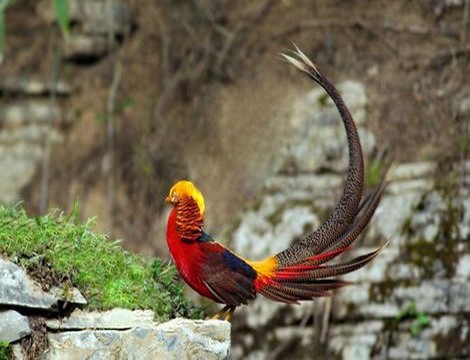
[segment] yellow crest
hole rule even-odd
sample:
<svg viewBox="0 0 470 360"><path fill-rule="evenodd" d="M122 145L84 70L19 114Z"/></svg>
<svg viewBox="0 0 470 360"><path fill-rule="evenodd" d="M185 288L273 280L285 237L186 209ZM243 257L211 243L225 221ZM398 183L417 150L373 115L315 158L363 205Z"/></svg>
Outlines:
<svg viewBox="0 0 470 360"><path fill-rule="evenodd" d="M189 196L193 198L196 202L199 208L201 215L204 215L205 209L205 204L203 196L199 189L191 182L186 180L181 180L174 184L170 190L169 194L167 199L172 202L177 198L185 196Z"/></svg>

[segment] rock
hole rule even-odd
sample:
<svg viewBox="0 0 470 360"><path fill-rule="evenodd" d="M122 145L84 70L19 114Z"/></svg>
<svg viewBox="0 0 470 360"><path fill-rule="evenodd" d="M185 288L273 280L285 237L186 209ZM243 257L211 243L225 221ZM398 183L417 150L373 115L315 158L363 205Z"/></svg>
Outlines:
<svg viewBox="0 0 470 360"><path fill-rule="evenodd" d="M306 227L310 228L319 223L318 219L312 211L311 206L303 205L291 205L289 200L279 196L265 197L258 211L247 213L234 235L236 245L235 250L241 253L249 253L256 258L260 258L266 256L266 254L281 251L290 245L294 240L302 235ZM274 242L270 239L276 239L279 241Z"/></svg>
<svg viewBox="0 0 470 360"><path fill-rule="evenodd" d="M426 178L433 175L437 168L437 163L429 161L425 161L421 162L407 163L402 163L392 167L388 174L388 179L391 181L402 180L406 180L420 178L418 179Z"/></svg>
<svg viewBox="0 0 470 360"><path fill-rule="evenodd" d="M29 101L23 101L0 107L0 124L2 129L7 128L15 127L29 123L48 123L53 121L59 114L58 108L52 108L49 102L41 100L31 100Z"/></svg>
<svg viewBox="0 0 470 360"><path fill-rule="evenodd" d="M139 326L150 326L153 324L154 314L151 310L132 310L117 308L105 312L88 312L77 309L67 318L61 319L51 319L46 321L46 326L50 329L56 330L85 329L91 328L94 329L127 329Z"/></svg>
<svg viewBox="0 0 470 360"><path fill-rule="evenodd" d="M130 11L127 2L122 0L114 0L110 3L98 0L68 0L69 12L69 17L71 21L79 23L80 27L80 32L86 34L106 34L109 30L109 24L112 23L114 34L122 34L129 31L131 24ZM55 12L50 1L45 0L39 3L37 7L37 11L42 18L51 23L56 20Z"/></svg>
<svg viewBox="0 0 470 360"><path fill-rule="evenodd" d="M384 326L383 321L365 321L357 325L340 325L333 327L329 335L329 341L330 347L335 354L339 355L342 359L355 360L361 360L370 359L373 348Z"/></svg>
<svg viewBox="0 0 470 360"><path fill-rule="evenodd" d="M49 137L52 143L56 144L62 140L62 136L54 124L57 117L61 115L58 107L52 107L48 101L42 100L32 100L28 101L18 101L6 106L0 107L0 169L9 169L0 173L0 202L9 203L18 201L23 187L30 183L39 162L42 158L45 140ZM40 90L38 86L35 90Z"/></svg>
<svg viewBox="0 0 470 360"><path fill-rule="evenodd" d="M36 169L36 166L42 154L42 149L38 146L27 146L23 144L11 147L7 147L0 145L0 168L9 170L0 172L0 183L2 184L0 187L0 201L6 203L11 203L18 200L19 194L23 187L27 185L32 178Z"/></svg>
<svg viewBox="0 0 470 360"><path fill-rule="evenodd" d="M28 318L13 310L7 310L5 311L0 311L0 342L5 341L11 343L23 338L31 333Z"/></svg>
<svg viewBox="0 0 470 360"><path fill-rule="evenodd" d="M65 359L70 360L91 359L169 359L228 359L230 352L230 323L217 320L195 320L175 319L169 322L153 326L139 326L125 331L113 330L89 330L54 333L49 333L48 339L49 343L49 351L44 355L45 360Z"/></svg>
<svg viewBox="0 0 470 360"><path fill-rule="evenodd" d="M456 271L456 275L463 278L470 279L470 254L467 254L462 256L459 260Z"/></svg>
<svg viewBox="0 0 470 360"><path fill-rule="evenodd" d="M115 46L118 42L118 37L129 32L132 25L129 7L126 1L118 0L109 1L91 0L84 1L80 0L68 0L69 12L69 17L72 24L69 36L65 40L65 47L64 56L69 59L98 59L104 56L109 50L110 45ZM55 12L50 1L41 1L37 7L38 14L49 22L56 22ZM112 44L109 45L108 34L111 30L113 34Z"/></svg>
<svg viewBox="0 0 470 360"><path fill-rule="evenodd" d="M467 119L470 115L470 97L468 93L466 94L468 95L458 98L453 104L453 108L455 113L463 118L467 117Z"/></svg>
<svg viewBox="0 0 470 360"><path fill-rule="evenodd" d="M84 35L81 34L77 35L71 35L66 39L65 48L64 54L66 58L97 58L101 57L107 53L109 49L108 41L105 36L98 36Z"/></svg>
<svg viewBox="0 0 470 360"><path fill-rule="evenodd" d="M69 95L72 90L70 85L62 81L58 81L53 86L50 81L42 81L37 79L31 78L24 76L9 76L0 79L0 91L8 93L30 95L28 96L45 95L50 94L54 90L57 95Z"/></svg>
<svg viewBox="0 0 470 360"><path fill-rule="evenodd" d="M66 302L79 305L86 304L86 301L78 290L74 288L71 293L69 298L64 298L62 289L53 286L49 292L43 291L39 285L34 282L29 278L24 270L15 264L0 258L0 284L3 284L0 288L0 307L13 306L19 306L37 309L52 310L56 310L61 302Z"/></svg>

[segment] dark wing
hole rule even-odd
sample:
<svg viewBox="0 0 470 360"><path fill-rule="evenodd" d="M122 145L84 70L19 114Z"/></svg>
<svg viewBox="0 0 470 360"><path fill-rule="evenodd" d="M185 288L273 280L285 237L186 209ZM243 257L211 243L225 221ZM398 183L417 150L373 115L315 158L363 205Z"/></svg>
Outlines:
<svg viewBox="0 0 470 360"><path fill-rule="evenodd" d="M254 281L257 275L256 271L242 259L237 256L225 248L220 252L208 251L203 267L203 279L205 285L220 302L230 306L238 306L246 303L256 297L256 293L254 285Z"/></svg>

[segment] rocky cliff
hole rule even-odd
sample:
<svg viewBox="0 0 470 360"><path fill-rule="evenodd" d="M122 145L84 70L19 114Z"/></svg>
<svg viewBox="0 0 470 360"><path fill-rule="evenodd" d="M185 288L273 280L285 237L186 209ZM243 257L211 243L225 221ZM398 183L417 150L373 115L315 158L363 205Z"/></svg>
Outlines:
<svg viewBox="0 0 470 360"><path fill-rule="evenodd" d="M339 291L330 299L321 299L298 306L275 304L263 298L237 312L238 318L234 326L234 357L240 359L281 358L311 359L313 355L344 359L424 359L470 357L470 308L467 300L470 294L470 263L469 250L470 193L469 162L462 162L451 165L444 175L434 162L395 163L388 174L389 183L385 194L365 235L357 241L352 252L356 255L370 251L389 240L389 245L373 263L344 278L355 283ZM266 181L257 201L242 214L232 236L232 244L238 252L261 258L279 252L317 226L338 200L347 164L346 146L342 126L331 103L322 101L322 93L314 89L292 105L292 114L285 120L297 124L298 134L286 148L277 174ZM339 87L358 124L366 156L370 160L375 145L374 136L367 128L367 94L362 84L354 82L344 82ZM381 159L377 157L368 164L366 181L372 185L379 179ZM470 113L462 101L459 115L468 118Z"/></svg>
<svg viewBox="0 0 470 360"><path fill-rule="evenodd" d="M64 314L64 308L87 303L77 289L66 295L64 290L53 288L46 292L27 276L23 269L12 263L0 258L0 359L41 359L45 360L109 359L228 359L230 352L230 323L216 320L187 320L179 318L163 323L155 323L153 311L131 310L117 308L103 312L90 312L77 309L72 312L68 311Z"/></svg>

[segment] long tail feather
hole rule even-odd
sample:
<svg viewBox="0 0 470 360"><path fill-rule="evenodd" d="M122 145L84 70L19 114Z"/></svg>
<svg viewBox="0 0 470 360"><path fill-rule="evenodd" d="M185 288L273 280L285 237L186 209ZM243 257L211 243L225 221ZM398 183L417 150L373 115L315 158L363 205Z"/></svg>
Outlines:
<svg viewBox="0 0 470 360"><path fill-rule="evenodd" d="M364 255L355 258L347 262L338 264L330 265L323 265L316 269L297 276L292 278L288 281L297 282L307 282L313 280L331 277L339 276L356 270L366 265L376 257L388 244L388 242L380 248Z"/></svg>
<svg viewBox="0 0 470 360"><path fill-rule="evenodd" d="M386 185L386 181L382 181L380 185L376 189L371 197L367 199L367 204L364 204L363 210L355 221L345 233L341 236L329 247L322 250L327 252L328 256L327 256L307 262L311 265L316 265L325 263L337 257L341 252L335 251L333 250L342 249L348 249L351 244L355 241L368 225L380 201ZM332 249L333 245L335 249Z"/></svg>
<svg viewBox="0 0 470 360"><path fill-rule="evenodd" d="M282 252L276 255L277 259L282 266L286 266L298 263L310 256L320 253L322 248L328 247L337 237L345 231L352 222L357 214L362 195L362 191L364 179L364 168L362 150L357 130L351 115L346 105L336 89L332 84L318 69L308 58L305 54L295 47L294 57L286 54L281 54L285 60L292 64L299 70L307 75L325 89L336 105L345 126L349 150L349 164L347 177L344 191L340 199L333 212L321 226L314 232Z"/></svg>
<svg viewBox="0 0 470 360"><path fill-rule="evenodd" d="M366 265L376 257L388 244L388 242L380 248L366 254L357 257L347 262L338 264L328 265L319 265L316 269L303 272L292 272L287 275L281 271L275 273L272 280L265 286L258 291L263 295L271 300L288 303L294 303L305 300L310 300L316 297L331 296L331 291L350 284L349 282L336 279L324 279L342 275L356 270Z"/></svg>
<svg viewBox="0 0 470 360"><path fill-rule="evenodd" d="M333 290L349 284L345 281L329 278L342 275L356 270L366 265L376 257L384 248L387 244L373 251L345 262L324 265L349 249L351 244L356 240L369 223L378 205L386 187L385 172L379 185L362 200L362 195L364 179L364 167L360 140L352 117L343 100L333 85L296 46L292 55L281 54L283 58L323 87L337 107L343 121L347 136L349 152L349 163L346 183L342 196L332 213L318 229L287 249L273 257L257 262L250 263L256 270L259 275L256 284L257 291L272 300L290 303L330 295Z"/></svg>

